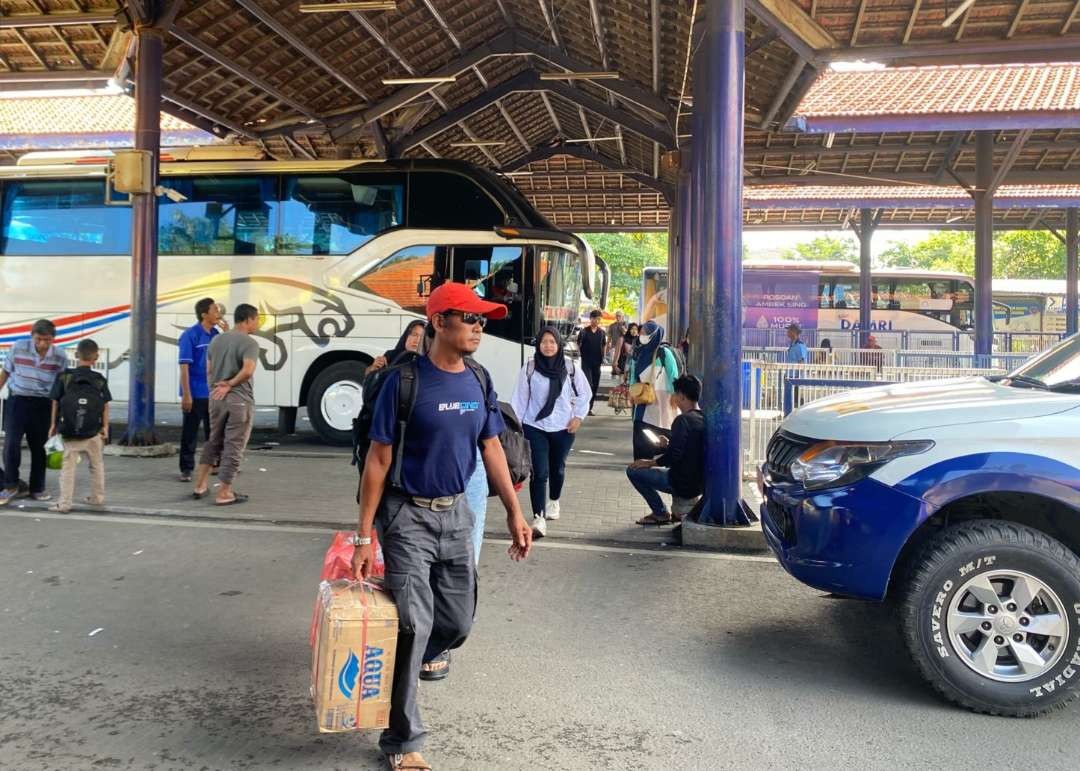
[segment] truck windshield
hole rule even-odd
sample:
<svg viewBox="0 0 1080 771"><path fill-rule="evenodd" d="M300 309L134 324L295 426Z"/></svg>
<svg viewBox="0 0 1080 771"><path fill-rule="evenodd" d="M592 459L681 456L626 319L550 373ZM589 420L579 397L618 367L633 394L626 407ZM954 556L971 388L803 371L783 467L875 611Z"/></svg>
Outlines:
<svg viewBox="0 0 1080 771"><path fill-rule="evenodd" d="M1073 336L1063 341L1056 346L1031 359L1009 374L1008 378L1020 381L1038 381L1048 388L1080 385L1080 336Z"/></svg>

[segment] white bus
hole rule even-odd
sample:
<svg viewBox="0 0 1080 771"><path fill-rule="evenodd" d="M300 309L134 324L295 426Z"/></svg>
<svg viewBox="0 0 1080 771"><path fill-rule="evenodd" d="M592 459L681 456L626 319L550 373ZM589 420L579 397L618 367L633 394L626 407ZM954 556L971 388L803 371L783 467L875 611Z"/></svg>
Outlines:
<svg viewBox="0 0 1080 771"><path fill-rule="evenodd" d="M785 344L784 329L792 323L799 323L811 344L827 338L836 349L856 345L859 326L859 266L844 262L748 261L743 264L743 335L746 346L771 346ZM961 274L932 271L879 269L872 271L872 331L882 347L921 350L973 350L973 284L970 278ZM667 313L667 268L644 268L641 312L643 321Z"/></svg>
<svg viewBox="0 0 1080 771"><path fill-rule="evenodd" d="M1064 334L1066 330L1066 280L994 279L993 284L993 294L996 304L1009 308L1009 317L1006 324L1005 314L995 310L995 330L1003 332L1019 332Z"/></svg>
<svg viewBox="0 0 1080 771"><path fill-rule="evenodd" d="M507 180L471 165L448 161L324 161L198 160L199 150L162 154L161 181L169 196L158 198L159 240L156 400L178 401L177 339L194 322L194 302L208 295L232 309L242 301L262 311L261 366L254 379L257 404L278 406L285 425L295 422L297 408L305 405L312 427L328 442L346 443L361 404L360 383L365 365L392 345L407 324L421 315L432 287L446 280L470 283L480 295L509 305L507 319L490 322L477 358L491 370L497 390L507 397L536 330L544 323L572 331L582 293L593 297L594 255L581 239L554 229ZM105 201L105 173L109 154L39 153L23 156L15 166L0 167L0 352L28 333L33 320L47 317L56 323L61 346L92 336L108 353L112 394L127 399L131 288L131 208ZM205 148L213 158L222 148Z"/></svg>

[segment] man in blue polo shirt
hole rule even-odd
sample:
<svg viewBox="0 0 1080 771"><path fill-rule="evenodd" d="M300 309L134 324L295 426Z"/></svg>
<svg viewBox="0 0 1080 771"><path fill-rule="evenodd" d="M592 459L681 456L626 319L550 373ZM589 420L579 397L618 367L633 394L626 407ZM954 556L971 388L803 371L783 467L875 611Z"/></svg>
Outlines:
<svg viewBox="0 0 1080 771"><path fill-rule="evenodd" d="M228 325L222 319L219 305L211 298L204 298L196 303L195 310L198 323L185 330L179 340L180 393L183 418L179 458L180 482L190 482L195 465L195 452L197 447L199 427L203 427L204 439L208 439L210 427L209 414L209 388L206 365L208 348L213 339L219 332L219 324L227 331Z"/></svg>
<svg viewBox="0 0 1080 771"><path fill-rule="evenodd" d="M415 396L410 416L398 416L401 370L390 373L380 390L369 435L371 442L361 483L360 521L353 567L358 577L368 577L374 558L371 535L377 517L386 570L385 585L395 598L400 620L388 727L379 742L391 768L429 768L420 753L426 733L417 704L418 679L422 664L463 643L471 627L475 606L475 567L472 538L473 515L462 496L477 463L476 449L479 444L486 471L506 510L512 543L508 552L514 561L525 559L531 548L531 531L522 514L498 436L505 427L493 393L486 394L478 376L464 360L478 349L486 320L506 317L506 306L482 300L464 284L445 283L433 291L427 303L429 353L416 360Z"/></svg>
<svg viewBox="0 0 1080 771"><path fill-rule="evenodd" d="M809 350L805 344L801 339L801 327L796 323L791 323L786 330L789 341L789 345L784 358L785 363L804 364L808 363L809 357Z"/></svg>
<svg viewBox="0 0 1080 771"><path fill-rule="evenodd" d="M14 498L29 496L36 500L49 500L52 496L45 491L46 467L46 454L44 448L52 424L52 402L50 395L57 377L66 369L67 359L64 353L53 344L56 333L55 325L47 319L40 319L32 325L30 338L17 341L8 352L0 372L0 390L7 384L10 392L5 419L4 470L4 484L0 494L0 505L4 505ZM20 479L21 445L24 436L30 451L31 467L28 485Z"/></svg>

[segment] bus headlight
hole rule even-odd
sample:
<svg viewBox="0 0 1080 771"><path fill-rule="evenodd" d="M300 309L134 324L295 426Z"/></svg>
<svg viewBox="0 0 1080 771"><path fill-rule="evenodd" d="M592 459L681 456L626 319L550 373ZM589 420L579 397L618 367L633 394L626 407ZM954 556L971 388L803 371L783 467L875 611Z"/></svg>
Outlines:
<svg viewBox="0 0 1080 771"><path fill-rule="evenodd" d="M934 446L934 442L928 440L874 443L848 443L827 441L816 444L801 454L791 465L791 476L808 490L817 490L851 484L863 478L893 459L925 452Z"/></svg>

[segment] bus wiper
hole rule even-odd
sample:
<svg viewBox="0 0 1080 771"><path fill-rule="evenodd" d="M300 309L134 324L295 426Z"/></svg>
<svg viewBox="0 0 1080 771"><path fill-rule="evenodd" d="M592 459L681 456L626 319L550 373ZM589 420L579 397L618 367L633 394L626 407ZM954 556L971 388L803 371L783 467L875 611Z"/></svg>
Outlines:
<svg viewBox="0 0 1080 771"><path fill-rule="evenodd" d="M1075 392L1080 393L1080 382L1074 381L1056 384L1047 388L1052 392L1069 393Z"/></svg>
<svg viewBox="0 0 1080 771"><path fill-rule="evenodd" d="M1012 375L1007 377L1010 383L1021 383L1029 387L1044 390L1049 390L1049 386L1041 380L1023 375Z"/></svg>

